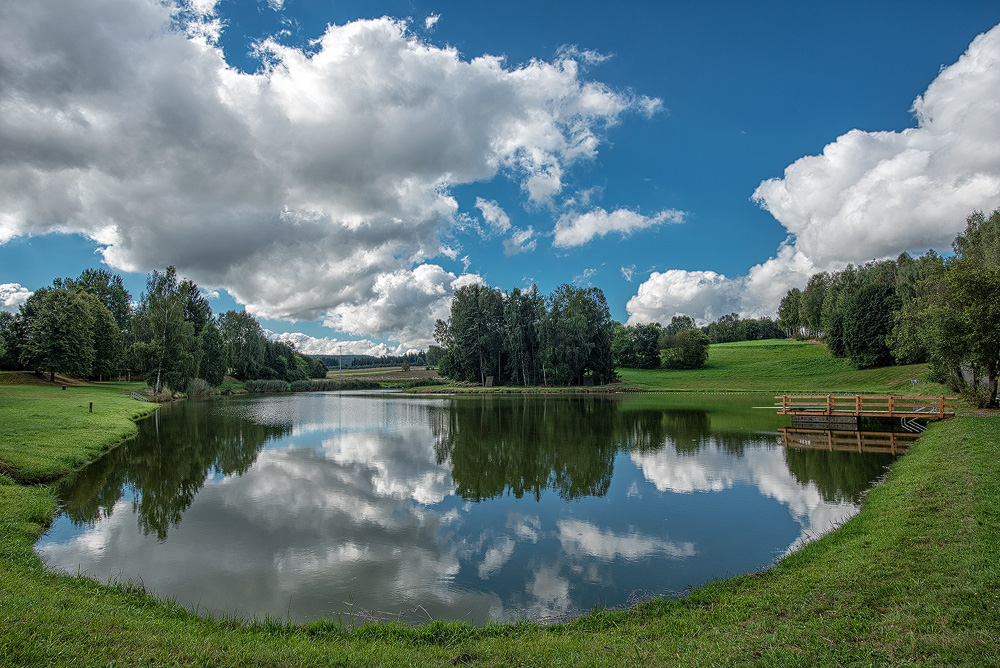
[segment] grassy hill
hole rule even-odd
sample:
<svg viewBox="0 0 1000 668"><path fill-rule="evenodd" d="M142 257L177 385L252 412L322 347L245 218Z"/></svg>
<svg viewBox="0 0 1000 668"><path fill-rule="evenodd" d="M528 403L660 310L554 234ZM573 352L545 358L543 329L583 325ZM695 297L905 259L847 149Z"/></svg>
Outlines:
<svg viewBox="0 0 1000 668"><path fill-rule="evenodd" d="M706 368L691 370L658 370L618 369L625 386L647 391L702 391L706 392L751 391L782 393L887 393L937 396L950 393L944 386L925 380L926 365L922 364L858 370L846 360L833 357L823 344L782 340L766 340L711 345ZM919 380L915 388L911 380Z"/></svg>

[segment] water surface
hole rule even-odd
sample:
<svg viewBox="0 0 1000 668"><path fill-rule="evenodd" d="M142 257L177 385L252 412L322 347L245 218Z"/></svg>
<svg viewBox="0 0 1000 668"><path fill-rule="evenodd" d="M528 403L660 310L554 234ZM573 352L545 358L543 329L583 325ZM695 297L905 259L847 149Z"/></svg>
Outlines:
<svg viewBox="0 0 1000 668"><path fill-rule="evenodd" d="M203 612L304 621L346 613L372 618L489 620L562 617L652 596L672 595L715 578L766 567L802 541L828 531L856 511L860 497L891 461L886 455L784 449L776 434L784 419L751 407L770 405L771 396L717 395L425 397L378 393L364 394L315 393L177 403L141 423L139 436L60 485L62 513L35 548L52 568L108 580L138 580L149 590Z"/></svg>

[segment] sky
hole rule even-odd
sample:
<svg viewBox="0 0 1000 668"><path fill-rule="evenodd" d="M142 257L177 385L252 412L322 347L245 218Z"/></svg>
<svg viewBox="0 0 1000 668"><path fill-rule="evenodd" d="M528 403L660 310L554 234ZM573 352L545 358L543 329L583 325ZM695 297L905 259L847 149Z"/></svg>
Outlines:
<svg viewBox="0 0 1000 668"><path fill-rule="evenodd" d="M137 301L150 271L172 266L203 289L215 313L244 308L277 338L308 354L394 354L429 346L436 318L446 319L454 290L475 282L508 291L536 284L544 295L564 283L603 289L614 319L633 325L689 315L702 325L729 313L774 317L782 296L817 272L930 249L946 254L970 212L1000 208L1000 4L989 2L698 2L486 2L418 0L8 0L0 5L0 309L15 311L32 291L92 266L120 273Z"/></svg>

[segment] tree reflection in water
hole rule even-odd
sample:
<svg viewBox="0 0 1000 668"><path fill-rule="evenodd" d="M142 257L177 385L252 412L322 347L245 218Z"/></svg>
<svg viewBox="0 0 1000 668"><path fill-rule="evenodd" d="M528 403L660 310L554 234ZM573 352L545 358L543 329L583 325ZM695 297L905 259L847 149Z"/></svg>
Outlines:
<svg viewBox="0 0 1000 668"><path fill-rule="evenodd" d="M116 504L125 496L130 496L141 529L146 535L155 533L158 540L165 541L171 526L177 525L210 474L219 476L242 475L253 465L260 450L267 441L281 437L291 431L291 425L267 425L248 420L237 413L224 410L207 411L192 403L184 402L169 407L169 414L162 419L159 413L140 424L141 437L123 447L114 449L96 462L60 481L57 490L65 514L76 524L87 524L109 515Z"/></svg>

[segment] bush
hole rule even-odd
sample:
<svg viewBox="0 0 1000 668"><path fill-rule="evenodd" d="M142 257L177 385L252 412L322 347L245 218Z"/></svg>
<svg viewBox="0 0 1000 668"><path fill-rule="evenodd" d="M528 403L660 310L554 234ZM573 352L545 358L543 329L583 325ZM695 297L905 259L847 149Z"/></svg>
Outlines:
<svg viewBox="0 0 1000 668"><path fill-rule="evenodd" d="M199 378L190 379L186 392L187 396L202 396L214 393L212 387L206 380Z"/></svg>
<svg viewBox="0 0 1000 668"><path fill-rule="evenodd" d="M287 381L279 380L268 380L259 379L255 380L248 380L244 382L244 387L248 393L265 393L286 392L290 391L290 385Z"/></svg>

